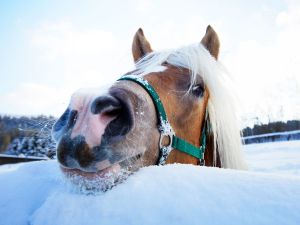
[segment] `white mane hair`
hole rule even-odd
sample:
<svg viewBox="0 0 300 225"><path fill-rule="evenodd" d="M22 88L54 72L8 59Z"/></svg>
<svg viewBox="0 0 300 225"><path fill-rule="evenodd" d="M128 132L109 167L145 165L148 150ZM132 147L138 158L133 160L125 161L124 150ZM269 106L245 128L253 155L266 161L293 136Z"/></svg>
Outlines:
<svg viewBox="0 0 300 225"><path fill-rule="evenodd" d="M191 71L191 88L196 80L197 76L201 76L205 84L209 91L209 97L207 109L211 125L211 131L214 137L214 165L216 165L217 149L220 157L222 167L234 169L246 169L247 167L244 159L244 155L241 149L242 144L239 123L238 111L237 105L236 96L232 87L232 81L229 75L222 65L213 57L201 43L192 45L173 50L168 50L160 52L154 52L147 55L136 64L136 69L134 73L142 76L148 74L149 72L160 71L162 63L166 62L172 65L187 68Z"/></svg>

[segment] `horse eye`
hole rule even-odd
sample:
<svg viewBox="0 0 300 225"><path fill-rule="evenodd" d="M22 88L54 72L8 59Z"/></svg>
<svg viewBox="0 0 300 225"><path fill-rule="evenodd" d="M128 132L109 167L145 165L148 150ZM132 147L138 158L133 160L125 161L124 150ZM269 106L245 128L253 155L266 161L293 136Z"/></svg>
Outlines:
<svg viewBox="0 0 300 225"><path fill-rule="evenodd" d="M204 87L201 85L196 85L192 87L192 91L191 89L193 95L197 97L203 97L204 91Z"/></svg>

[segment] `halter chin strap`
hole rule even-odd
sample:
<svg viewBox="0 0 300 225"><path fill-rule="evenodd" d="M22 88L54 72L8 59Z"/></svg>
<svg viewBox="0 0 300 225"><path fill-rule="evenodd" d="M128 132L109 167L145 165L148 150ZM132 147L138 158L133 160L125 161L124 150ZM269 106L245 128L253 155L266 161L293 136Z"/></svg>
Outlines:
<svg viewBox="0 0 300 225"><path fill-rule="evenodd" d="M172 150L175 149L179 150L194 157L199 159L200 164L202 167L205 163L204 159L204 155L206 147L206 133L208 128L207 125L207 118L205 119L205 123L202 130L201 137L201 146L199 147L195 146L184 140L176 136L174 131L171 125L168 120L167 116L162 103L159 96L153 87L145 80L141 77L133 75L125 75L118 80L125 80L132 81L138 84L146 90L151 97L156 108L159 123L158 128L160 132L159 149L160 147L160 156L158 161L158 165L165 165L167 158ZM163 142L164 138L168 138L169 142L168 145L164 145ZM207 112L206 114L205 118L207 116Z"/></svg>

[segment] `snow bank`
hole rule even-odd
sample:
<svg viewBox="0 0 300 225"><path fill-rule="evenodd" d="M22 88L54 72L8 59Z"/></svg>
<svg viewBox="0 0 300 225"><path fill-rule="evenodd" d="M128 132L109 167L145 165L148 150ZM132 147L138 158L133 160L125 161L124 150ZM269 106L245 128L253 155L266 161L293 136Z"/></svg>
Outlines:
<svg viewBox="0 0 300 225"><path fill-rule="evenodd" d="M300 176L276 173L248 172L184 165L155 166L144 168L130 177L122 184L105 193L101 193L95 196L79 194L63 180L55 161L46 161L0 166L0 225L59 225L70 224L74 225L105 224L241 224L300 224ZM267 155L256 154L252 149L247 149L248 160L255 160L254 154L258 155L257 159L263 156L269 158L273 153L270 149ZM300 158L299 142L293 145L298 148L298 158ZM249 165L256 167L256 163Z"/></svg>
<svg viewBox="0 0 300 225"><path fill-rule="evenodd" d="M246 155L246 160L249 166L250 166L250 170L287 175L289 174L296 175L300 175L300 141L290 141L288 142L280 142L268 143L245 145L244 148Z"/></svg>

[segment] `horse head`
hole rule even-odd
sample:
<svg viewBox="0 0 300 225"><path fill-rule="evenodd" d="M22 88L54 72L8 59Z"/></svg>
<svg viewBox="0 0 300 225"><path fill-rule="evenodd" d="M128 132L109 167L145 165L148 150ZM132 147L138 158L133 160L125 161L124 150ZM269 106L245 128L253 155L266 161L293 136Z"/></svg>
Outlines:
<svg viewBox="0 0 300 225"><path fill-rule="evenodd" d="M141 167L158 164L162 154L160 144L164 146L169 145L172 137L161 138L161 131L158 125L162 126L157 110L156 101L145 88L143 82L150 86L158 96L166 115L168 124L179 139L197 148L201 146L203 134L207 132L204 158L206 166L213 166L231 168L245 168L240 149L240 140L239 131L234 118L235 110L231 102L230 90L225 87L226 80L218 63L219 47L219 39L212 27L208 26L205 34L200 43L174 50L159 52L154 52L141 29L137 31L134 37L132 47L133 58L136 66L133 71L125 73L124 77L137 76L142 82L134 82L130 79L121 79L117 81L107 90L97 90L83 89L74 93L71 99L69 106L53 127L53 136L57 143L57 157L63 172L70 177L75 175L90 180L100 179L102 183L109 178L114 184L123 175L129 171L134 171ZM185 163L199 165L199 158L175 148L171 148L163 163ZM203 129L207 123L209 128ZM102 188L106 189L108 185Z"/></svg>

